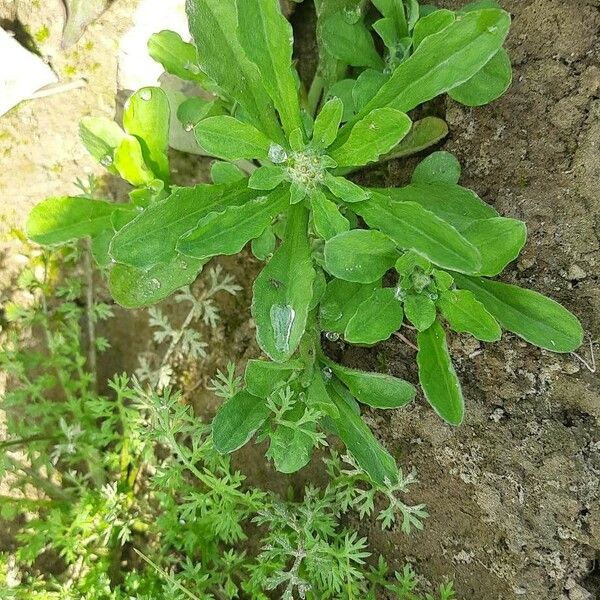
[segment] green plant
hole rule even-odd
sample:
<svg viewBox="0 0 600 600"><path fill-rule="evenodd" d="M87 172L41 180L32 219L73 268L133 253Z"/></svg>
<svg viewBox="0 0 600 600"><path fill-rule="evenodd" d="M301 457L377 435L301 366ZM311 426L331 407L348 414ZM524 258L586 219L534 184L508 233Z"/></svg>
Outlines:
<svg viewBox="0 0 600 600"><path fill-rule="evenodd" d="M336 599L379 598L383 591L397 600L433 600L433 596L418 594L416 578L410 566L392 576L383 558L370 566L366 539L342 524L352 509L361 517L375 514L374 497L380 493L387 502L378 518L386 528L400 515L404 531L420 525L423 507L408 507L399 499L415 477L401 477L398 485L378 490L353 462L334 453L325 458L330 480L325 490L309 487L283 498L250 485L213 446L210 426L199 421L181 394L153 379L141 383L123 374L110 380L103 395L95 391L95 375L87 370L80 323L86 323L86 310L103 319L110 315L105 306L92 301L78 283L78 250L72 245L57 252L31 250L30 264L19 279L19 293L27 301L6 304L7 321L0 340L0 364L12 378L10 389L3 397L2 408L7 413L7 437L2 443L2 482L9 482L11 495L0 497L0 515L4 521L15 521L16 549L0 555L0 597L6 600L92 600L233 599L265 600L273 593L282 598ZM202 315L210 325L216 317L211 302L216 289L230 293L235 286L230 277L218 272L207 277L198 298L185 294L195 317ZM167 364L176 344L183 356L196 358L198 344L182 343L181 332L189 329L172 327L155 312L149 317L163 333L159 364ZM213 381L215 390L228 399L237 393L240 384L232 364ZM446 584L435 597L444 600L453 598L452 585ZM98 351L108 348L108 341L96 338ZM31 334L44 333L41 346Z"/></svg>
<svg viewBox="0 0 600 600"><path fill-rule="evenodd" d="M511 78L506 70L499 85L496 66L507 63L502 46L510 26L510 16L490 2L477 3L457 14L394 0L373 2L381 15L372 25L385 41L385 57L379 57L363 16L368 3L351 0L318 0L320 63L315 80L307 92L292 64L293 35L275 0L188 0L187 10L196 48L167 31L150 40L151 53L172 73L197 83L206 97L183 98L155 88L143 88L126 102L122 129L106 119L85 119L80 130L84 144L103 165L136 186L127 205L80 198L51 198L34 209L29 222L30 238L46 244L89 235L98 262L110 268L111 293L125 306L149 305L190 283L212 256L238 254L249 241L255 256L268 262L255 281L252 308L259 346L271 361L250 361L245 372L245 388L224 404L213 424L214 446L225 455L241 447L255 434L270 441L268 453L280 470L291 473L308 463L314 447L325 444L325 430L340 437L356 461L377 485L393 485L399 480L395 462L360 418L360 404L383 409L403 407L416 396L413 385L391 376L349 369L331 361L321 349L321 335L370 346L391 336L408 321L417 330L419 379L427 400L443 419L457 426L464 418L464 399L448 352L444 321L455 331L467 332L484 341L498 341L503 328L549 351L569 352L581 345L583 329L575 317L556 303L535 292L492 280L521 252L527 234L524 223L502 217L473 192L458 185L460 166L450 153L434 152L418 165L408 186L396 189L371 189L350 181L346 175L370 163L420 151L445 136L446 126L434 117L413 122L407 113L443 93L475 105L501 93ZM183 188L170 185L168 157L170 115L176 113L181 123L170 132L194 136L203 152L224 160L213 166L214 184ZM355 80L345 78L351 67L363 69Z"/></svg>

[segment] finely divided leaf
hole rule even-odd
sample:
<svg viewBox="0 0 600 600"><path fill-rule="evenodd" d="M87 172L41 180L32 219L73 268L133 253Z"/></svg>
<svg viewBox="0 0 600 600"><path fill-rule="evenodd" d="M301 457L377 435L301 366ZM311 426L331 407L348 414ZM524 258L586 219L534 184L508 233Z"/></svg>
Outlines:
<svg viewBox="0 0 600 600"><path fill-rule="evenodd" d="M441 418L452 425L460 425L464 417L464 401L460 384L450 358L444 329L436 320L430 328L418 334L418 348L417 361L419 369L419 379L428 401Z"/></svg>
<svg viewBox="0 0 600 600"><path fill-rule="evenodd" d="M326 270L339 279L361 283L371 283L378 280L393 266L398 255L395 243L379 231L356 229L339 234L328 240L325 245L324 255Z"/></svg>
<svg viewBox="0 0 600 600"><path fill-rule="evenodd" d="M393 202L381 194L374 194L369 201L355 205L355 210L367 223L371 228L378 229L394 241L399 247L414 250L435 264L444 268L469 273L476 273L482 264L478 250L450 225L415 202Z"/></svg>
<svg viewBox="0 0 600 600"><path fill-rule="evenodd" d="M303 206L295 205L289 210L284 240L267 265L255 280L252 312L257 328L257 337L260 347L269 357L277 362L285 362L294 354L304 333L312 295L312 286L315 275L307 233L308 227L308 212Z"/></svg>
<svg viewBox="0 0 600 600"><path fill-rule="evenodd" d="M245 445L266 420L270 412L263 399L256 397L245 391L241 391L223 405L219 410L212 423L213 443L216 450L221 454L230 454Z"/></svg>
<svg viewBox="0 0 600 600"><path fill-rule="evenodd" d="M297 128L302 129L298 92L292 66L293 34L291 26L281 13L279 0L237 0L238 14L238 31L240 42L250 60L259 68L261 80L271 97L280 116L284 130L288 135Z"/></svg>
<svg viewBox="0 0 600 600"><path fill-rule="evenodd" d="M573 352L580 346L583 340L583 330L577 318L558 303L534 291L503 283L482 278L469 277L455 274L455 282L461 288L470 290L475 296L497 320L503 328L516 334L534 345L556 352Z"/></svg>

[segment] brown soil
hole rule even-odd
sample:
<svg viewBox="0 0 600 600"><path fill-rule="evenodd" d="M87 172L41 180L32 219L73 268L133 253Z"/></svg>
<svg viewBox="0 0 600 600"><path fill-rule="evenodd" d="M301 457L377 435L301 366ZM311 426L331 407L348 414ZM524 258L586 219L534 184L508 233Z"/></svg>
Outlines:
<svg viewBox="0 0 600 600"><path fill-rule="evenodd" d="M401 567L408 558L431 583L453 577L459 598L466 600L592 600L600 597L600 387L597 378L572 355L558 356L534 348L507 334L500 344L484 345L455 334L450 342L467 401L466 424L455 430L443 425L421 398L405 411L369 411L368 421L405 470L416 468L420 479L409 499L427 504L430 514L423 532L408 538L398 531L382 533L375 521L362 524L374 551L385 555L393 567ZM433 107L447 117L452 134L442 147L457 154L463 166L463 184L473 188L504 215L525 220L530 237L525 252L503 278L549 294L578 315L595 344L600 333L600 313L598 216L600 212L600 13L598 0L503 0L515 18L509 48L515 71L515 83L507 95L489 107L471 110L449 101ZM118 1L81 41L78 67L91 80L88 88L73 93L68 100L58 97L23 106L0 120L4 169L0 175L0 187L20 222L33 202L49 194L74 192L68 181L92 166L77 141L76 122L87 112L113 114L115 44L132 3ZM211 348L210 369L189 375L189 381L205 380L229 359L241 360L258 353L249 316L251 276L259 266L246 254L223 262L245 287L243 294L225 304L223 325ZM108 332L114 346L102 368L105 374L135 369L138 353L153 348L144 314L119 311ZM339 345L330 347L332 354L350 365L368 366L416 381L413 350L392 340L371 350ZM414 161L380 167L364 175L372 184L403 184ZM255 481L272 484L272 474L264 468L259 448L236 458ZM204 414L215 399L198 390L194 402ZM296 486L308 477L321 477L318 464L295 479ZM306 9L301 5L295 25L305 31ZM87 41L97 44L102 57L82 51ZM182 164L182 178L199 172ZM462 3L450 0L438 3L455 8ZM590 349L584 346L580 354L590 361ZM276 487L284 491L287 480L278 479Z"/></svg>

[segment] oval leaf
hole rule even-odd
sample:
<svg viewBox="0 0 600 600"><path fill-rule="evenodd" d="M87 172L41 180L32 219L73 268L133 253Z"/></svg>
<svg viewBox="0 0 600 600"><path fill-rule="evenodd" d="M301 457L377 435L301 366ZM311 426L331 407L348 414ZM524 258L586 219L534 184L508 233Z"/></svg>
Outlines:
<svg viewBox="0 0 600 600"><path fill-rule="evenodd" d="M212 423L213 442L216 450L221 454L228 454L237 450L245 445L266 420L270 412L263 399L256 397L245 391L241 391L223 405L219 410Z"/></svg>
<svg viewBox="0 0 600 600"><path fill-rule="evenodd" d="M326 241L324 253L326 270L337 278L360 283L371 283L379 279L393 266L398 255L395 244L385 235L377 231L356 229L342 233Z"/></svg>
<svg viewBox="0 0 600 600"><path fill-rule="evenodd" d="M460 425L464 417L464 400L459 380L452 364L447 345L445 331L436 320L430 328L418 334L418 348L417 360L419 371L419 379L427 399L438 415L451 425Z"/></svg>
<svg viewBox="0 0 600 600"><path fill-rule="evenodd" d="M503 283L482 278L468 277L457 274L455 278L457 286L471 291L484 306L497 320L503 328L518 335L527 341L542 348L561 353L575 351L583 342L583 329L577 318L558 303L534 291Z"/></svg>

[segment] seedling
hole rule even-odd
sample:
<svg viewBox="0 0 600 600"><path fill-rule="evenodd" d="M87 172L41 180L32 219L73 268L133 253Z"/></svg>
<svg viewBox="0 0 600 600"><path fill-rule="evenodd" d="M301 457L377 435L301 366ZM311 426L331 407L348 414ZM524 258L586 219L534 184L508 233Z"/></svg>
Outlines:
<svg viewBox="0 0 600 600"><path fill-rule="evenodd" d="M134 94L125 106L122 128L105 119L85 119L81 128L83 143L108 170L133 184L130 203L118 204L75 197L50 199L35 208L28 223L31 239L49 244L89 235L97 261L109 269L112 295L124 306L149 305L192 282L211 257L238 254L249 241L256 256L267 263L255 282L252 309L259 345L269 360L250 360L245 373L245 388L224 404L213 423L213 442L221 453L231 453L254 437L270 440L268 454L281 471L292 472L306 465L315 446L326 443L324 432L336 433L376 485L392 484L399 479L395 462L360 417L360 404L382 409L401 408L416 396L412 384L385 374L349 369L330 360L322 350L321 335L367 346L386 339L409 323L417 330L419 379L428 402L445 421L457 426L464 418L464 399L447 349L446 328L471 334L484 342L498 341L503 328L540 347L556 352L571 352L582 342L582 329L576 318L555 302L535 292L492 280L519 255L527 236L523 222L502 217L473 192L458 185L461 167L451 153L434 152L416 167L410 185L396 189L375 189L357 185L346 176L368 164L421 151L445 136L446 124L431 116L414 122L407 113L445 92L465 104L487 103L502 92L510 81L510 68L498 82L498 63L507 66L503 44L510 27L510 15L489 2L477 3L457 13L391 0L374 2L368 15L379 14L372 27L384 40L386 54L379 56L364 20L366 2L317 0L321 60L315 80L306 92L292 63L293 35L275 0L187 0L187 14L196 47L167 31L151 39L150 50L168 71L200 85L202 97L187 97L147 87ZM181 144L195 138L201 152L223 160L213 167L213 183L184 188L171 185L167 149L174 135Z"/></svg>

